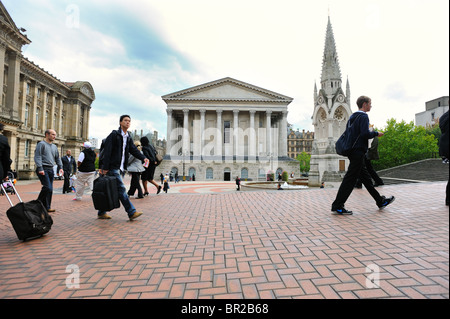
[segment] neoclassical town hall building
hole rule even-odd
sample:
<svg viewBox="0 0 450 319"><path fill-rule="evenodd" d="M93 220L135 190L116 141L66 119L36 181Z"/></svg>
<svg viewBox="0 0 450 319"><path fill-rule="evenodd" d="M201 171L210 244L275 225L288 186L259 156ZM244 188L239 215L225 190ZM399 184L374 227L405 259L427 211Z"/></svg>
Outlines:
<svg viewBox="0 0 450 319"><path fill-rule="evenodd" d="M2 95L0 106L0 122L5 126L3 134L7 137L11 147L12 168L18 172L19 178L31 178L35 176L34 151L37 143L43 139L45 130L52 127L58 134L55 143L58 147L60 154L64 154L66 149L71 149L74 156L78 156L82 145L88 138L89 116L91 105L95 98L95 94L93 88L89 82L82 81L72 82L64 82L58 79L22 55L22 47L31 43L24 30L17 27L4 6L0 1L0 88L2 88Z"/></svg>
<svg viewBox="0 0 450 319"><path fill-rule="evenodd" d="M298 161L291 159L287 153L287 138L288 134L287 117L287 108L293 98L228 77L162 96L167 105L167 134L166 161L158 168L157 175L161 172L171 172L191 178L195 175L196 180L234 180L238 175L241 179L264 180L268 173L280 173L284 171L300 176Z"/></svg>

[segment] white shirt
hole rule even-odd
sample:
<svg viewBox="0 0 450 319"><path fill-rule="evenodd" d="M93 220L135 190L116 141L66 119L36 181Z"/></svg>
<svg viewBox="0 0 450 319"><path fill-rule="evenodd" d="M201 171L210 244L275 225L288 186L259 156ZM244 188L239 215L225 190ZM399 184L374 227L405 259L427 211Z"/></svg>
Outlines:
<svg viewBox="0 0 450 319"><path fill-rule="evenodd" d="M125 171L124 167L125 157L125 150L127 142L128 136L129 136L127 132L125 134L121 129L121 133L123 138L123 143L122 158L120 168L121 171Z"/></svg>

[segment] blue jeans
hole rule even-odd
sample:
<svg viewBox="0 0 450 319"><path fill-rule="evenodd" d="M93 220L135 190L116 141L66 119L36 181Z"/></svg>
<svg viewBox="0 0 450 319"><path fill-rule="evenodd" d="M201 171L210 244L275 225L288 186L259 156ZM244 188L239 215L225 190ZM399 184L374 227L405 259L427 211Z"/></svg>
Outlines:
<svg viewBox="0 0 450 319"><path fill-rule="evenodd" d="M125 210L128 214L129 217L133 215L136 211L135 207L133 205L130 201L128 196L120 174L120 170L118 169L112 169L114 170L109 170L107 174L109 176L113 176L116 178L117 182L118 191L119 199L125 209ZM98 215L103 215L107 213L104 211L98 211Z"/></svg>
<svg viewBox="0 0 450 319"><path fill-rule="evenodd" d="M38 177L42 185L41 191L40 192L38 198L43 204L45 208L50 209L51 207L52 196L53 190L53 186L54 174L53 167L44 167L43 170L45 174L46 175L40 175L36 169L36 172Z"/></svg>

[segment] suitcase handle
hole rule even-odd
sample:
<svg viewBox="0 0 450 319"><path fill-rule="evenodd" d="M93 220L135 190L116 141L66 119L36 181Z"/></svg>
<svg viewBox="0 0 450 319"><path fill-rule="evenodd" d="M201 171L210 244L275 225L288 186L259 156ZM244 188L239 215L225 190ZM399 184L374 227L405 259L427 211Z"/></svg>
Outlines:
<svg viewBox="0 0 450 319"><path fill-rule="evenodd" d="M4 186L3 187L3 183L9 181L9 180L5 181L1 181L0 185L2 190L5 195L11 206L12 207L14 206ZM23 202L20 196L15 187L13 182L11 182L11 185L20 202Z"/></svg>

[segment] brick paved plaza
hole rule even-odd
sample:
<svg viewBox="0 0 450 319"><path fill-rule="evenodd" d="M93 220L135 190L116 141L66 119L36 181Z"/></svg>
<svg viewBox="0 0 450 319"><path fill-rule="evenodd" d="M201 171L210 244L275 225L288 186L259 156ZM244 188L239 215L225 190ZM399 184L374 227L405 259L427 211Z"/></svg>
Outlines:
<svg viewBox="0 0 450 319"><path fill-rule="evenodd" d="M356 213L352 216L331 216L330 207L338 188L315 189L295 191L270 191L236 192L234 183L209 183L201 182L172 184L169 194L151 195L144 199L132 199L142 216L130 222L122 207L112 212L112 220L98 220L89 194L79 202L72 202L73 194L61 194L62 181L56 181L52 215L54 222L52 230L42 238L24 242L18 240L5 213L9 205L4 196L0 198L0 298L113 298L193 298L264 299L301 298L449 298L449 209L444 204L445 182L388 185L378 189L383 194L396 196L396 202L380 212L366 190L355 190L346 205ZM23 200L36 199L40 183L23 181L17 185ZM79 288L66 284L66 279L76 274L74 264L79 270Z"/></svg>

